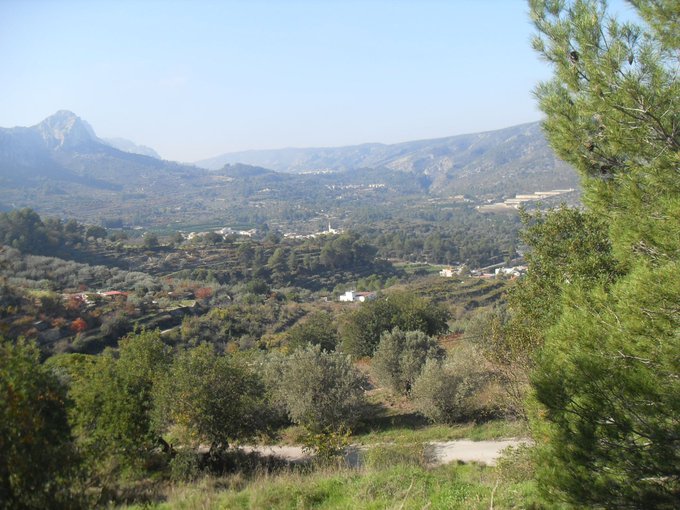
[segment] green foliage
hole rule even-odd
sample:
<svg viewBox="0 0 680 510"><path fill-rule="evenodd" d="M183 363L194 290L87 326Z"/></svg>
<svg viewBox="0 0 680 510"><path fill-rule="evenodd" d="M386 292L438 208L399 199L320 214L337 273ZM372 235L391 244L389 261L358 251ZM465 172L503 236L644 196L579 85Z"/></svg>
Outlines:
<svg viewBox="0 0 680 510"><path fill-rule="evenodd" d="M676 276L680 263L665 265L663 270L641 267L632 272L608 294L602 288L589 292L576 288L568 292L569 306L551 332L533 378L536 397L543 407L548 421L541 430L543 467L539 473L554 487L568 494L571 500L595 503L601 501L651 508L671 508L680 491L680 420L680 362L680 315L676 307L680 300L680 285ZM547 465L562 467L556 471Z"/></svg>
<svg viewBox="0 0 680 510"><path fill-rule="evenodd" d="M334 351L339 340L338 332L332 316L328 311L317 311L308 316L301 322L289 329L287 333L289 346L294 349L310 345L319 345L322 350Z"/></svg>
<svg viewBox="0 0 680 510"><path fill-rule="evenodd" d="M680 209L680 184L677 178L677 169L680 164L680 110L677 106L680 88L677 77L678 53L678 37L669 37L669 31L678 26L679 6L674 2L633 1L648 24L622 23L608 16L604 1L580 0L565 4L542 0L531 0L531 14L539 33L534 42L535 48L554 68L554 79L538 86L536 93L540 106L547 116L544 126L549 141L559 156L574 166L582 176L586 204L609 225L616 257L625 262L641 256L651 259L680 255L678 215Z"/></svg>
<svg viewBox="0 0 680 510"><path fill-rule="evenodd" d="M386 469L396 465L427 467L427 459L425 453L425 446L422 442L414 444L398 445L391 444L385 445L376 445L365 450L361 457L363 465L368 469L375 470Z"/></svg>
<svg viewBox="0 0 680 510"><path fill-rule="evenodd" d="M541 462L538 472L542 486L551 497L580 505L638 508L673 508L680 497L680 421L680 367L677 354L680 350L677 271L680 267L680 181L676 170L680 167L680 85L677 74L680 55L680 40L677 35L680 5L676 2L632 0L644 23L621 23L607 15L605 2L580 0L565 2L530 0L532 16L539 33L533 45L554 68L554 78L535 91L546 115L545 129L551 145L561 157L575 166L582 176L588 213L601 221L602 239L611 245L609 260L621 261L613 274L610 262L591 264L586 256L582 272L590 277L559 281L537 273L537 284L545 283L554 301L547 303L551 315L544 322L544 347L537 352L533 383L538 406L535 422ZM531 241L535 246L550 245L556 233L545 231ZM534 316L525 310L518 317L532 323ZM568 238L579 239L576 230ZM547 258L559 260L557 252Z"/></svg>
<svg viewBox="0 0 680 510"><path fill-rule="evenodd" d="M384 332L381 337L380 342L373 357L372 366L378 381L397 393L408 394L414 382L419 375L423 366L428 359L434 359L439 360L443 358L444 352L435 338L431 337L420 331L402 331L398 327L389 332Z"/></svg>
<svg viewBox="0 0 680 510"><path fill-rule="evenodd" d="M384 295L374 301L366 302L346 316L341 332L343 350L355 356L371 356L375 352L383 332L390 331L396 327L404 331L420 331L431 336L445 332L448 328L447 321L450 315L444 308L427 299L418 297L406 292Z"/></svg>
<svg viewBox="0 0 680 510"><path fill-rule="evenodd" d="M82 357L75 360L68 371L71 377L70 394L74 401L71 418L79 443L93 471L106 474L111 470L135 471L142 468L160 444L160 437L152 424L152 411L153 407L152 392L157 381L167 368L170 360L168 350L160 338L159 332L145 332L135 335L130 335L121 341L118 353L108 349L102 356L93 357L89 363Z"/></svg>
<svg viewBox="0 0 680 510"><path fill-rule="evenodd" d="M158 236L154 233L150 232L146 232L143 237L143 244L144 248L149 249L156 249L159 245L159 241Z"/></svg>
<svg viewBox="0 0 680 510"><path fill-rule="evenodd" d="M273 509L297 510L322 509L390 509L421 510L424 506L432 510L450 510L454 509L487 510L492 507L498 509L560 509L564 507L552 505L548 506L538 497L535 484L525 480L514 482L500 477L494 468L471 463L466 465L454 464L436 467L421 465L422 454L414 446L395 448L385 447L376 453L370 467L341 469L337 468L325 468L312 471L285 471L274 474L265 474L245 480L239 475L217 480L204 480L197 483L173 488L164 502L150 507L167 510L192 508L268 510Z"/></svg>
<svg viewBox="0 0 680 510"><path fill-rule="evenodd" d="M86 238L92 237L98 239L106 238L107 234L107 230L103 226L92 225L86 228L85 235Z"/></svg>
<svg viewBox="0 0 680 510"><path fill-rule="evenodd" d="M170 478L176 481L191 481L197 479L200 475L202 471L201 458L201 454L193 449L181 449L175 453L169 464L170 470Z"/></svg>
<svg viewBox="0 0 680 510"><path fill-rule="evenodd" d="M32 208L16 209L6 213L0 213L0 243L17 249L25 253L44 255L54 255L56 251L72 252L64 249L77 246L90 236L100 238L106 236L106 230L101 227L95 226L86 227L71 219L64 224L59 219L51 218L41 218Z"/></svg>
<svg viewBox="0 0 680 510"><path fill-rule="evenodd" d="M415 381L411 393L411 400L416 410L434 423L455 423L468 419L484 418L495 411L501 402L486 401L480 397L481 392L488 387L492 375L485 365L481 355L470 345L461 345L449 353L447 360L428 359L419 376Z"/></svg>
<svg viewBox="0 0 680 510"><path fill-rule="evenodd" d="M542 345L546 329L555 323L561 312L563 290L574 285L592 287L598 284L608 285L615 280L619 272L618 265L611 252L611 244L607 235L606 225L592 213L563 207L545 213L523 214L525 228L521 237L530 249L526 256L529 272L508 292L508 301L513 312L507 319L509 323L503 328L502 335L497 335L491 350L498 352L504 348L519 356L529 354Z"/></svg>
<svg viewBox="0 0 680 510"><path fill-rule="evenodd" d="M315 461L323 464L327 464L334 460L341 458L350 444L351 429L341 426L339 427L328 427L321 431L309 432L303 437L304 451L311 453L315 456Z"/></svg>
<svg viewBox="0 0 680 510"><path fill-rule="evenodd" d="M358 234L352 233L345 233L325 243L320 254L320 263L324 266L334 269L363 266L372 262L377 250L377 249L359 238Z"/></svg>
<svg viewBox="0 0 680 510"><path fill-rule="evenodd" d="M30 209L21 209L12 211L5 213L0 213L0 243L11 246L19 250L34 253L44 253L49 250L49 240L47 228L37 213Z"/></svg>
<svg viewBox="0 0 680 510"><path fill-rule="evenodd" d="M339 430L343 427L352 428L358 421L361 416L364 400L364 390L367 384L366 377L354 367L349 356L321 350L320 346L309 346L298 350L287 356L270 355L266 375L267 385L274 402L283 406L292 421L305 427L310 431L318 433L327 430Z"/></svg>
<svg viewBox="0 0 680 510"><path fill-rule="evenodd" d="M377 248L379 257L444 264L465 263L475 268L501 262L508 256L514 257L520 223L516 214L504 215L481 215L474 207L457 205L445 208L435 207L426 207L420 206L390 210L391 219L380 221L381 218L364 221L357 219L357 230ZM508 193L507 186L514 186L505 180L503 193Z"/></svg>
<svg viewBox="0 0 680 510"><path fill-rule="evenodd" d="M40 363L38 348L21 340L16 343L0 338L0 509L74 508L76 501L72 499L71 485L77 464L77 459L67 418L66 403L66 389L49 368Z"/></svg>
<svg viewBox="0 0 680 510"><path fill-rule="evenodd" d="M601 284L608 287L622 272L613 255L605 224L591 212L562 207L546 212L522 213L525 229L520 236L530 249L525 256L528 267L528 273L510 288L507 296L508 308L500 307L488 312L483 313L473 320L466 331L466 337L480 347L485 356L495 367L510 397L509 403L516 414L525 415L524 403L529 385L529 374L534 364L533 354L544 345L546 331L558 320L562 310L564 289L577 285L588 288Z"/></svg>
<svg viewBox="0 0 680 510"><path fill-rule="evenodd" d="M195 447L201 444L209 444L212 453L225 449L234 441L253 437L265 429L267 425L267 407L261 382L251 369L230 356L217 354L212 345L203 343L196 347L181 353L176 357L167 373L154 388L155 405L154 412L154 423L159 430L167 430L171 427L179 428L180 442L185 445Z"/></svg>

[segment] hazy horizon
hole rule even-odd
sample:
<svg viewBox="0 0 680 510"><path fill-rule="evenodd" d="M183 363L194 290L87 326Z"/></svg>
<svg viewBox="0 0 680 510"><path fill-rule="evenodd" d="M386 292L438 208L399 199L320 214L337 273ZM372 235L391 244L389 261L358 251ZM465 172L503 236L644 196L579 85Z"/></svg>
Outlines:
<svg viewBox="0 0 680 510"><path fill-rule="evenodd" d="M0 83L0 127L32 126L58 110L69 109L91 124L100 138L122 137L154 149L165 159L190 162L211 158L222 153L295 147L333 147L366 143L394 143L494 130L541 119L530 90L551 73L547 64L540 62L529 46L532 30L525 1L366 1L328 2L298 1L212 2L146 1L58 2L5 0L0 5L0 62L7 78Z"/></svg>

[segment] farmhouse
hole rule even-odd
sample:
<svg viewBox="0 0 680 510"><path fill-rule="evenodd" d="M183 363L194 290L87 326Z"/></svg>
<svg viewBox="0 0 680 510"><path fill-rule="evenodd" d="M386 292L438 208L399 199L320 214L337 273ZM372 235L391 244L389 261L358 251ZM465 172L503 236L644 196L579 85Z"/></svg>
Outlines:
<svg viewBox="0 0 680 510"><path fill-rule="evenodd" d="M339 297L339 301L346 302L363 302L373 300L376 296L376 292L358 292L351 290L353 291L348 291Z"/></svg>

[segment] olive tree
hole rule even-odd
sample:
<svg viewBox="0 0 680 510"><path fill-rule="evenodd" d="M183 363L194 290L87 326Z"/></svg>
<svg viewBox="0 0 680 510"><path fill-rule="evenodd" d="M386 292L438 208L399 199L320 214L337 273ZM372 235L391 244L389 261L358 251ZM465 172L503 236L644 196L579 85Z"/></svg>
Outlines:
<svg viewBox="0 0 680 510"><path fill-rule="evenodd" d="M397 393L408 394L414 382L419 375L423 366L428 359L434 359L439 360L443 358L444 352L435 338L431 337L420 331L404 331L397 328L382 334L378 347L373 357L372 366L377 380Z"/></svg>
<svg viewBox="0 0 680 510"><path fill-rule="evenodd" d="M209 445L212 454L226 449L233 441L252 437L269 425L266 420L268 407L260 378L250 367L227 354L218 354L212 344L203 343L196 347L181 353L176 357L167 373L154 389L155 405L154 423L159 430L177 429L183 445L196 446L203 444Z"/></svg>
<svg viewBox="0 0 680 510"><path fill-rule="evenodd" d="M317 345L300 349L287 356L273 355L268 359L267 376L267 384L273 400L285 409L289 417L294 423L302 425L312 432L319 432L330 429L352 428L359 420L364 402L364 392L368 380L352 363L351 358L344 354L324 351Z"/></svg>

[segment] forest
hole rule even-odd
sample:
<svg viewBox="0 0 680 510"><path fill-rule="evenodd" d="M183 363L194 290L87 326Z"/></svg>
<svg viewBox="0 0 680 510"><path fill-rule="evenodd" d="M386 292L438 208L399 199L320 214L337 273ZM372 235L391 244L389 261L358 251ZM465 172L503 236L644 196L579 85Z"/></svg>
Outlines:
<svg viewBox="0 0 680 510"><path fill-rule="evenodd" d="M529 0L530 15L536 31L532 46L553 71L552 78L536 86L535 94L545 118L542 126L555 153L580 173L582 207L558 206L520 210L519 216L485 216L464 205L441 208L415 204L373 212L359 208L364 220L343 231L305 238L286 237L275 225L260 225L253 237L215 232L191 238L180 230L128 230L40 216L28 208L0 214L0 508L591 508L676 509L680 500L680 233L680 87L676 76L680 51L680 6L665 0L632 0L636 20L616 20L600 0ZM477 460L440 461L442 448L467 443L511 446L484 462ZM521 264L528 268L520 277L469 270ZM337 299L346 290L367 291L363 302L342 302ZM266 453L299 450L299 459Z"/></svg>

